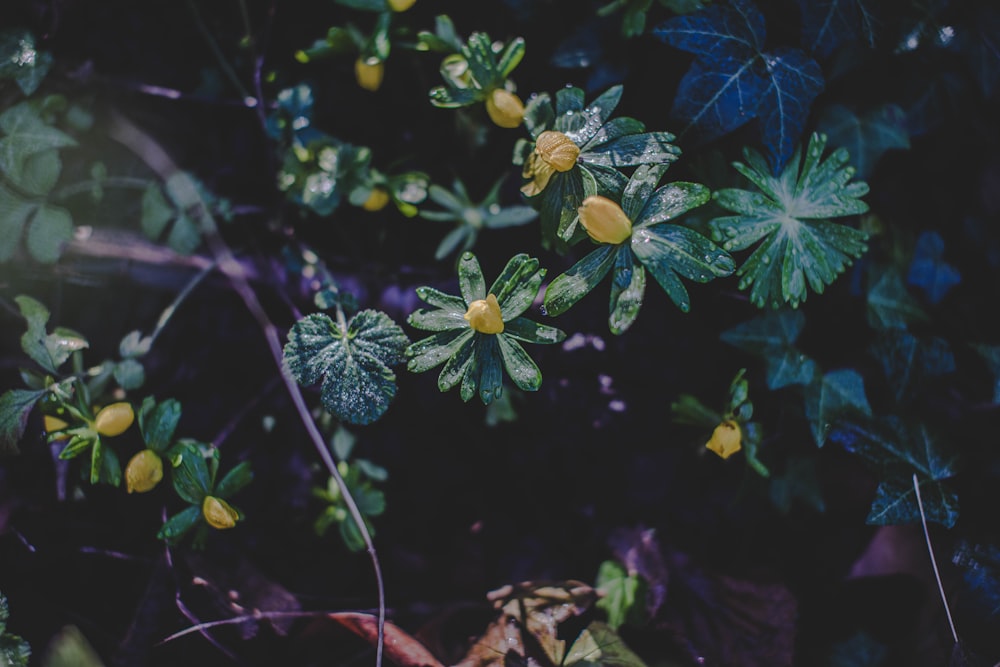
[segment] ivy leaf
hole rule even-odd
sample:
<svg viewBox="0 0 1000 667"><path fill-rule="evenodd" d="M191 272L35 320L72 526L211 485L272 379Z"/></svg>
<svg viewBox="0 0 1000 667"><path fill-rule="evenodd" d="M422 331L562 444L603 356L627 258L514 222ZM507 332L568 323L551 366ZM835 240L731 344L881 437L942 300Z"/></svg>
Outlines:
<svg viewBox="0 0 1000 667"><path fill-rule="evenodd" d="M849 154L842 147L821 160L827 137L814 133L803 156L798 151L780 177L770 176L762 157L750 148L743 149L746 164L737 162L732 165L762 192L755 192L732 188L715 191L712 198L721 206L738 215L716 218L709 223L713 237L727 251L745 250L755 244L757 248L738 270L740 289L751 288L750 299L759 307L778 307L784 302L796 307L807 298L807 286L819 294L855 259L867 250L867 234L842 224L832 222L829 218L859 214L868 211L868 205L859 199L868 192L867 184L860 181L849 183L855 170L847 165Z"/></svg>
<svg viewBox="0 0 1000 667"><path fill-rule="evenodd" d="M808 51L821 58L825 58L841 45L852 42L863 41L870 47L874 47L874 18L865 5L865 0L798 0L802 18L802 45Z"/></svg>
<svg viewBox="0 0 1000 667"><path fill-rule="evenodd" d="M900 328L905 330L910 324L927 321L928 317L918 303L908 292L899 273L893 269L886 269L878 273L867 293L867 318L869 325L876 329Z"/></svg>
<svg viewBox="0 0 1000 667"><path fill-rule="evenodd" d="M766 35L764 16L750 0L733 0L727 4L714 4L691 14L673 17L655 28L652 33L672 46L695 55L695 60L681 81L670 113L672 118L687 123L681 134L693 133L700 142L711 141L758 117L763 143L769 155L774 173L778 173L787 163L801 135L813 101L823 88L824 83L819 65L799 49L784 47L768 52L763 51Z"/></svg>
<svg viewBox="0 0 1000 667"><path fill-rule="evenodd" d="M1000 404L1000 346L973 345L974 348L984 360L992 373L994 380L994 387L993 402Z"/></svg>
<svg viewBox="0 0 1000 667"><path fill-rule="evenodd" d="M817 122L818 129L826 134L832 144L846 148L852 157L852 163L857 169L858 178L866 179L870 177L880 157L889 150L904 150L910 148L909 133L906 127L906 114L899 106L891 104L886 104L871 109L859 115L843 105L832 105L824 109Z"/></svg>
<svg viewBox="0 0 1000 667"><path fill-rule="evenodd" d="M810 384L805 390L805 413L810 422L810 427L817 446L823 446L834 421L844 413L858 412L871 417L871 409L864 391L863 378L851 368L828 372L820 379Z"/></svg>
<svg viewBox="0 0 1000 667"><path fill-rule="evenodd" d="M928 379L950 373L955 370L955 360L950 347L945 339L934 337L921 340L903 329L888 329L880 332L878 337L870 349L872 356L878 360L894 393L894 397L897 403L904 403L910 400L924 385Z"/></svg>
<svg viewBox="0 0 1000 667"><path fill-rule="evenodd" d="M291 329L288 342L284 348L284 362L295 379L305 387L322 381L321 398L326 409L343 421L355 424L368 424L382 417L396 393L396 377L391 368L404 360L404 351L409 341L402 329L386 314L373 310L362 310L342 326L323 313L314 313L298 321Z"/></svg>
<svg viewBox="0 0 1000 667"><path fill-rule="evenodd" d="M989 544L972 544L962 539L955 550L952 561L961 571L964 584L970 594L967 598L963 595L964 604L968 606L976 617L995 618L1000 612L1000 548Z"/></svg>
<svg viewBox="0 0 1000 667"><path fill-rule="evenodd" d="M900 525L918 523L921 519L916 494L911 476L901 475L886 479L880 483L866 521L870 525ZM919 484L921 497L927 521L932 521L948 528L953 527L959 514L957 493L946 485L933 480L921 480Z"/></svg>
<svg viewBox="0 0 1000 667"><path fill-rule="evenodd" d="M930 303L937 304L944 298L950 289L961 282L961 275L955 267L943 261L944 241L936 231L924 231L918 238L907 276L907 282L911 285L921 288L925 292Z"/></svg>
<svg viewBox="0 0 1000 667"><path fill-rule="evenodd" d="M805 324L805 316L797 311L783 310L771 312L738 325L720 334L720 340L764 359L766 365L767 385L769 389L774 390L791 385L806 385L811 382L816 372L815 362L793 346Z"/></svg>
<svg viewBox="0 0 1000 667"><path fill-rule="evenodd" d="M18 453L17 444L25 431L30 413L35 405L48 391L47 389L36 390L12 389L0 395L0 457Z"/></svg>
<svg viewBox="0 0 1000 667"><path fill-rule="evenodd" d="M642 603L645 593L643 582L636 572L628 572L622 564L615 561L608 560L601 563L596 579L595 586L601 596L594 606L604 610L607 615L609 627L613 630L617 630L631 616L642 609Z"/></svg>

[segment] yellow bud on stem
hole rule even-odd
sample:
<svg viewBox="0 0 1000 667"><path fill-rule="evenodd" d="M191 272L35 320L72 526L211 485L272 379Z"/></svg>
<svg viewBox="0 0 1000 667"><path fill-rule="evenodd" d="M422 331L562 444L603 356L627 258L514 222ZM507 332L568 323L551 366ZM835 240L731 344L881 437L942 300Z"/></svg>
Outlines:
<svg viewBox="0 0 1000 667"><path fill-rule="evenodd" d="M380 186L375 186L362 206L364 210L372 212L378 211L384 208L388 203L390 199L389 194L385 188Z"/></svg>
<svg viewBox="0 0 1000 667"><path fill-rule="evenodd" d="M104 407L97 413L94 423L94 428L99 434L110 437L119 435L128 429L132 424L134 420L134 412L130 403L126 402L117 402Z"/></svg>
<svg viewBox="0 0 1000 667"><path fill-rule="evenodd" d="M499 305L494 294L488 294L486 299L474 300L463 317L470 323L470 327L478 332L488 334L498 334L504 330L504 326Z"/></svg>
<svg viewBox="0 0 1000 667"><path fill-rule="evenodd" d="M523 103L517 95L501 88L497 88L490 93L485 102L487 112L492 121L498 126L504 128L514 128L519 126L523 120L525 109Z"/></svg>
<svg viewBox="0 0 1000 667"><path fill-rule="evenodd" d="M163 479L163 466L161 457L151 449L143 449L132 457L126 467L125 474L127 493L135 492L142 493L152 490Z"/></svg>
<svg viewBox="0 0 1000 667"><path fill-rule="evenodd" d="M632 223L619 204L605 197L598 195L593 195L584 199L578 210L580 223L592 239L600 243L618 245L631 237L632 229Z"/></svg>
<svg viewBox="0 0 1000 667"><path fill-rule="evenodd" d="M391 10L395 12L403 12L409 9L415 4L416 0L388 0L388 4Z"/></svg>
<svg viewBox="0 0 1000 667"><path fill-rule="evenodd" d="M719 424L715 429L710 439L705 446L723 459L727 458L741 449L741 429L738 423L733 420L726 420Z"/></svg>
<svg viewBox="0 0 1000 667"><path fill-rule="evenodd" d="M239 516L237 511L228 504L225 500L212 496L206 496L202 505L202 513L207 523L214 528L221 530L231 528L235 526Z"/></svg>
<svg viewBox="0 0 1000 667"><path fill-rule="evenodd" d="M360 57L355 61L355 72L356 80L359 86L364 89L373 92L378 90L382 83L384 75L384 62L375 57L370 57L366 58Z"/></svg>

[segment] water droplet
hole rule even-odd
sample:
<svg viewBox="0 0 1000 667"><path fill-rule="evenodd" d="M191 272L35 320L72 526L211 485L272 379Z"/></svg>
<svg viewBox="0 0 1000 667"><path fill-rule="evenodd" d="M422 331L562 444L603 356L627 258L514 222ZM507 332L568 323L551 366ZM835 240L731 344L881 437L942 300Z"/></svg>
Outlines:
<svg viewBox="0 0 1000 667"><path fill-rule="evenodd" d="M764 255L761 260L763 264L768 265L769 265L771 261L770 256L766 255Z"/></svg>
<svg viewBox="0 0 1000 667"><path fill-rule="evenodd" d="M546 308L544 304L540 306L540 313L544 316L548 316L548 313Z"/></svg>

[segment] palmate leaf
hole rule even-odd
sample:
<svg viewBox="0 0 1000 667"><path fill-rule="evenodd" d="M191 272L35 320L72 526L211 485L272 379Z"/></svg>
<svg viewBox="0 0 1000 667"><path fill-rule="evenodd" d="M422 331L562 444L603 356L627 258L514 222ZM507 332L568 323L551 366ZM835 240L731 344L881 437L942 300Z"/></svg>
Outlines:
<svg viewBox="0 0 1000 667"><path fill-rule="evenodd" d="M325 408L343 421L355 424L368 424L380 418L387 409L396 392L396 378L391 367L404 361L404 351L409 341L402 329L386 314L373 310L362 310L342 326L325 314L314 313L300 320L292 327L284 351L284 362L296 381L306 386L322 382L321 399Z"/></svg>
<svg viewBox="0 0 1000 667"><path fill-rule="evenodd" d="M799 49L784 47L767 52L763 51L766 36L764 16L750 0L733 0L727 4L714 4L696 12L670 19L653 29L654 35L674 47L695 55L694 61L680 83L671 112L673 118L687 123L681 135L693 134L698 141L711 141L758 117L764 145L776 174L784 167L801 135L813 101L825 86L819 64Z"/></svg>
<svg viewBox="0 0 1000 667"><path fill-rule="evenodd" d="M744 250L759 242L757 248L738 270L740 289L750 288L750 299L759 307L779 307L786 302L794 307L806 299L809 287L819 294L855 259L867 250L867 234L828 218L860 214L868 210L867 204L858 198L869 192L867 184L861 181L849 182L855 172L847 163L849 155L842 147L821 160L826 143L826 136L814 133L802 157L797 153L780 177L771 176L762 157L750 148L744 150L745 163L734 163L735 168L757 186L760 192L730 188L717 191L712 195L716 202L737 215L716 218L710 222L713 238L729 251Z"/></svg>

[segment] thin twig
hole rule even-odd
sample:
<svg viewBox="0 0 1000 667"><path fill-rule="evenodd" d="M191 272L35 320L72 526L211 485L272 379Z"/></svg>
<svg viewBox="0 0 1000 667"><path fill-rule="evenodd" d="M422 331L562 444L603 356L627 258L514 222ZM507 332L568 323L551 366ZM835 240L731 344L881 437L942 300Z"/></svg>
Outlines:
<svg viewBox="0 0 1000 667"><path fill-rule="evenodd" d="M235 662L238 662L237 656L209 634L205 628L200 627L201 622L182 600L180 583L175 578L175 604L180 612L196 627L198 632L210 643L221 652ZM165 555L167 564L171 572L176 572L173 565L172 553L169 545L164 545Z"/></svg>
<svg viewBox="0 0 1000 667"><path fill-rule="evenodd" d="M912 479L915 492L928 551L939 592L946 614L955 644L959 643L959 639L946 596L932 546L930 535L921 496L917 474L914 473Z"/></svg>
<svg viewBox="0 0 1000 667"><path fill-rule="evenodd" d="M194 18L195 22L223 72L241 95L249 107L251 100L255 100L254 106L259 106L260 100L253 97L240 80L222 52L215 39L202 19L196 3L192 0L188 0L187 4Z"/></svg>
<svg viewBox="0 0 1000 667"><path fill-rule="evenodd" d="M158 320L155 328L150 337L150 346L154 343L171 318L186 298L205 277L216 268L216 262L212 261L211 263L200 270L177 295L173 301L163 310Z"/></svg>
<svg viewBox="0 0 1000 667"><path fill-rule="evenodd" d="M214 627L237 624L264 619L301 618L326 617L339 612L327 611L266 611L254 610L253 613L219 620L202 622L179 631L159 641L156 645L161 645L195 632Z"/></svg>
<svg viewBox="0 0 1000 667"><path fill-rule="evenodd" d="M283 351L277 328L270 320L245 274L243 265L236 259L218 232L218 227L192 178L175 178L174 195L185 210L193 210L200 219L205 238L221 271L227 276L233 289L240 297L260 327L292 401L320 458L340 489L349 513L359 529L374 570L378 600L378 621L376 655L376 667L381 667L384 644L385 602L384 583L378 557L362 514L339 470L331 452L311 415L300 388L283 364ZM182 172L158 143L122 116L115 114L110 133L112 137L138 154L165 180Z"/></svg>

